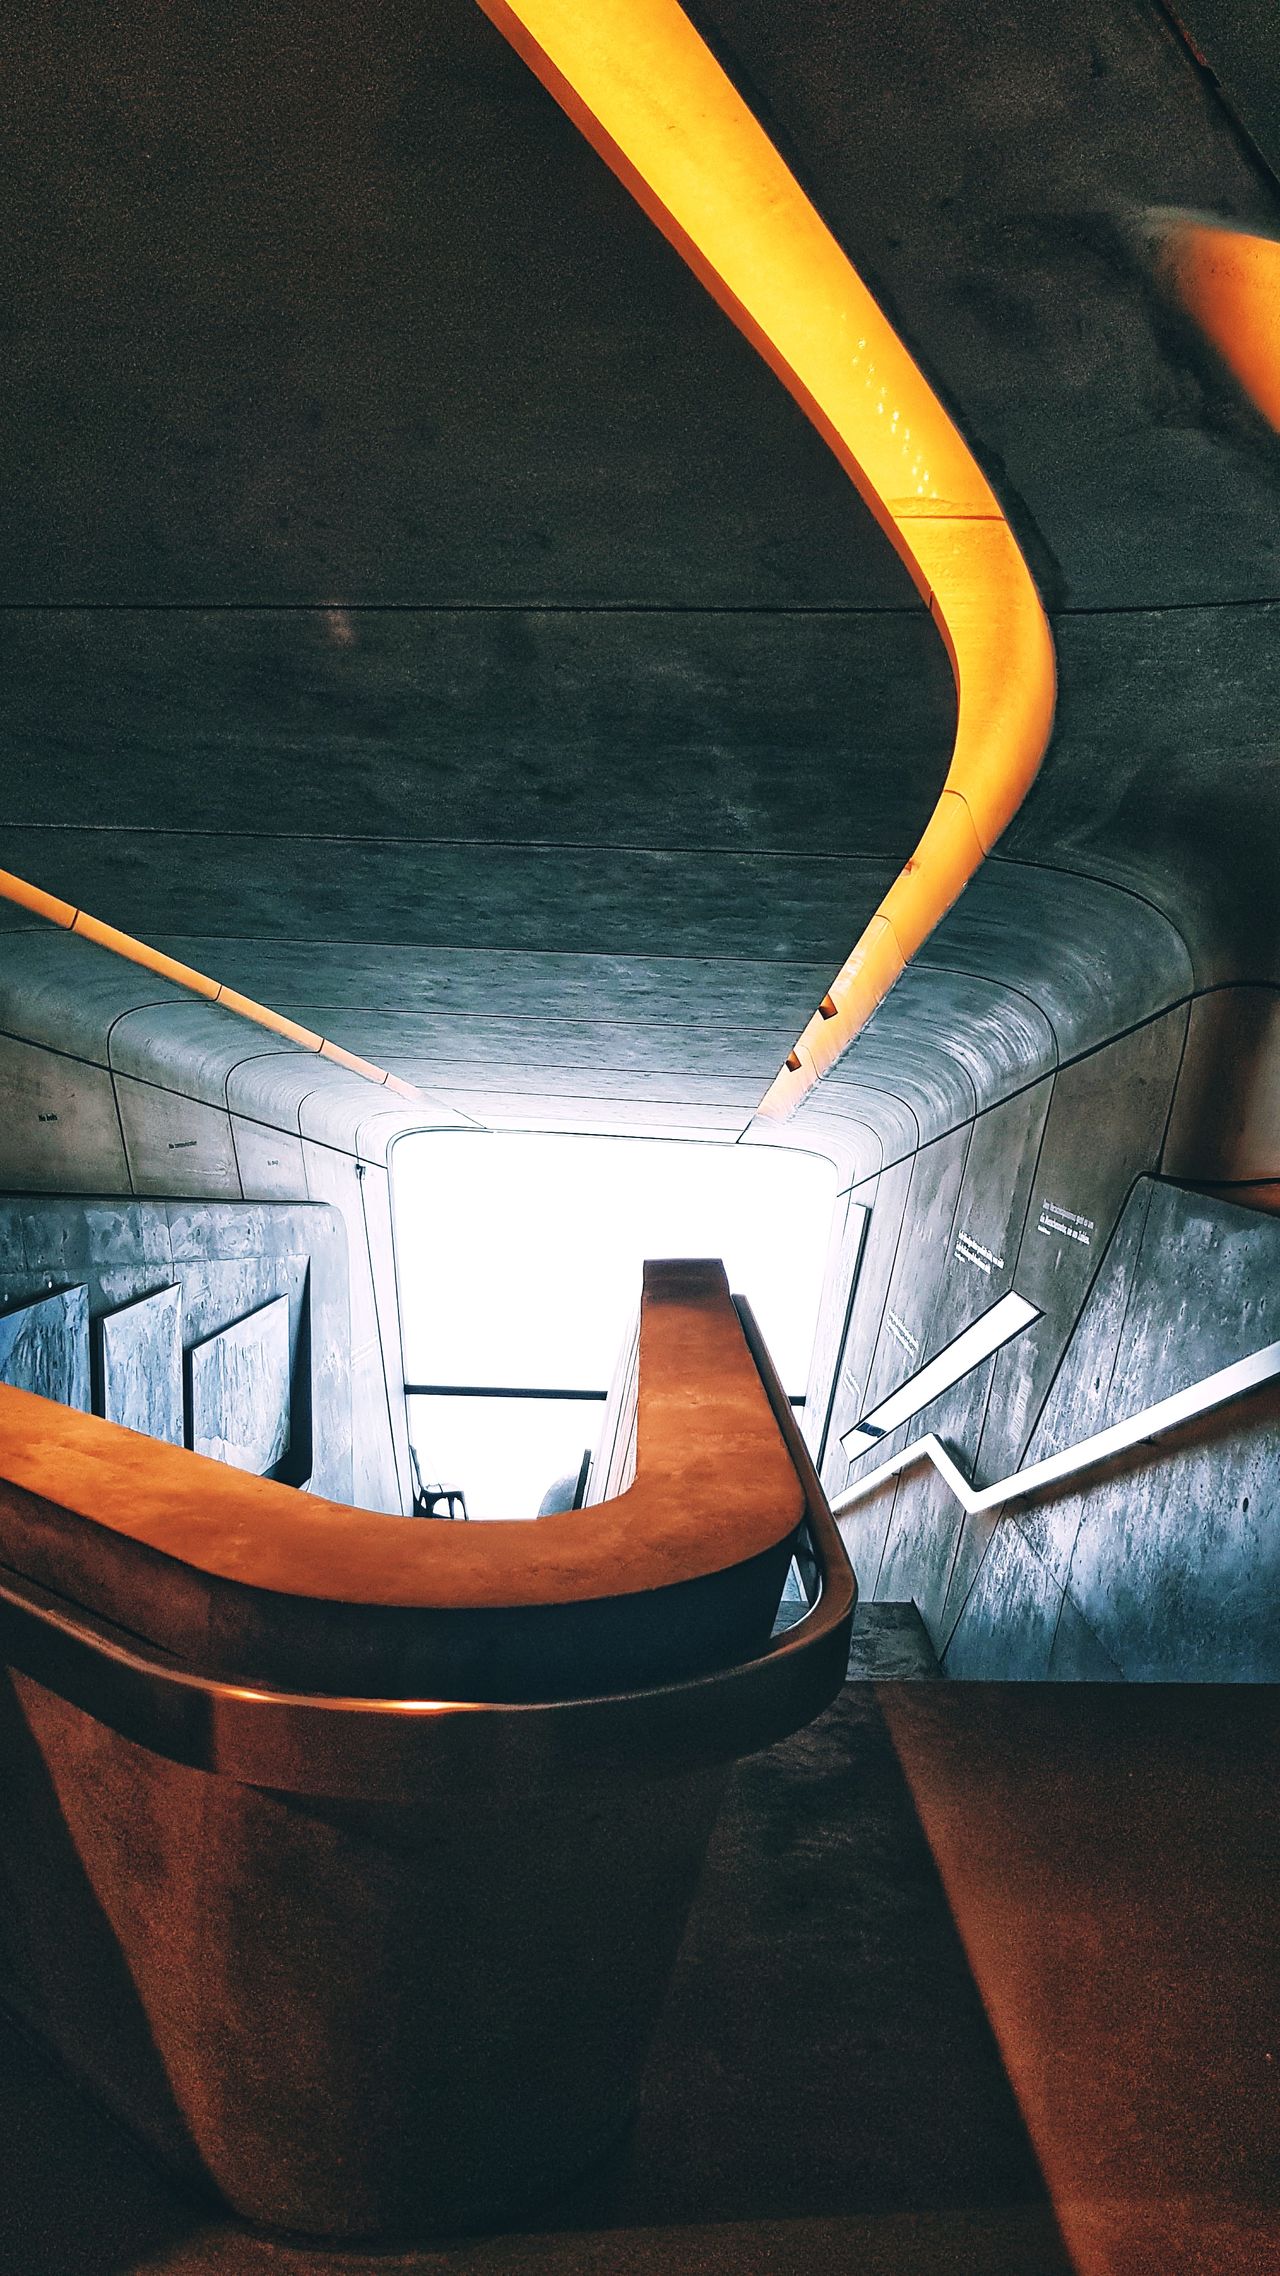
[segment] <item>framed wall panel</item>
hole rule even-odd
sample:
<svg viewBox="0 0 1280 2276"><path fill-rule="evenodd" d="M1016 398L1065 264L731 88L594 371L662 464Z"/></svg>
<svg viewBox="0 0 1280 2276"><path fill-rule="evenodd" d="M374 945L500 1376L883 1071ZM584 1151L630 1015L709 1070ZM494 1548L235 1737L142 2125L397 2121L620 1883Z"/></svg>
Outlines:
<svg viewBox="0 0 1280 2276"><path fill-rule="evenodd" d="M167 1287L179 1288L183 1348L202 1343L280 1297L289 1307L291 1393L288 1447L275 1476L340 1501L353 1500L353 1409L348 1254L342 1217L326 1203L235 1203L194 1199L156 1200L114 1195L0 1194L0 1318L71 1284L87 1289L94 1409L103 1411L100 1323ZM377 1354L370 1350L359 1355L361 1432L373 1431L369 1410L379 1403L385 1419L386 1388Z"/></svg>
<svg viewBox="0 0 1280 2276"><path fill-rule="evenodd" d="M184 1443L183 1382L180 1287L172 1284L104 1316L96 1323L98 1405L104 1418L145 1435L178 1445Z"/></svg>
<svg viewBox="0 0 1280 2276"><path fill-rule="evenodd" d="M88 1296L85 1286L58 1291L0 1314L0 1383L37 1394L68 1406L88 1411L91 1403Z"/></svg>
<svg viewBox="0 0 1280 2276"><path fill-rule="evenodd" d="M269 1473L280 1463L289 1448L291 1372L288 1299L278 1297L191 1349L189 1356L189 1444L198 1453L259 1474Z"/></svg>

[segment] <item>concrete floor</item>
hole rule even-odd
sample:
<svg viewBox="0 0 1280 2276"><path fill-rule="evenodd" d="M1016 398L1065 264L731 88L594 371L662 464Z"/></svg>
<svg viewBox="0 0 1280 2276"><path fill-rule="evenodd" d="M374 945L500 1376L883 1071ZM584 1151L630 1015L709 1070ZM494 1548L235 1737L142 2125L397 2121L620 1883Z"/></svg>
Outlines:
<svg viewBox="0 0 1280 2276"><path fill-rule="evenodd" d="M1056 2276L1067 2269L1044 2188L871 1685L855 1682L809 1731L739 1768L719 1829L653 2055L636 2130L612 2164L518 2233L479 2238L414 2252L332 2254L253 2234L208 2214L160 2178L42 2055L7 2027L0 2034L0 2140L7 2146L0 2253L1 2276L321 2276L321 2271L404 2271L406 2276L721 2276L845 2276Z"/></svg>

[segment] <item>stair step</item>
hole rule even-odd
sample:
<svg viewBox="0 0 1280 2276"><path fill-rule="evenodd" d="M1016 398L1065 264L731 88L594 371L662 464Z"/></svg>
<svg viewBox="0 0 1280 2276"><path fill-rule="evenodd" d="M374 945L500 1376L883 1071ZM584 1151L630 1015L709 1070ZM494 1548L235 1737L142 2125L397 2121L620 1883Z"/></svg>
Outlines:
<svg viewBox="0 0 1280 2276"><path fill-rule="evenodd" d="M860 1600L855 1608L847 1674L848 1681L941 1681L943 1674L926 1629L914 1604ZM777 1636L806 1616L808 1607L802 1598L783 1597L772 1633Z"/></svg>
<svg viewBox="0 0 1280 2276"><path fill-rule="evenodd" d="M914 1604L860 1600L855 1608L847 1673L849 1681L941 1681L943 1674L922 1618Z"/></svg>

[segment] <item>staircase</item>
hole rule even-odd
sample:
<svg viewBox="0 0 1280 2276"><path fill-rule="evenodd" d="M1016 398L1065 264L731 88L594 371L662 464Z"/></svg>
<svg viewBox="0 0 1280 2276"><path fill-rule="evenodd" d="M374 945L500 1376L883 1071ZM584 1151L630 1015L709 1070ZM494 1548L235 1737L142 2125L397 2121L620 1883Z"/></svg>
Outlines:
<svg viewBox="0 0 1280 2276"><path fill-rule="evenodd" d="M0 2021L0 2276L395 2276L1038 2276L1260 2276L1280 2266L1280 2187L1277 2182L1276 1780L1280 1695L1269 1687L937 1683L910 1607L866 1604L853 1634L857 1674L815 1724L736 1767L654 2044L635 2128L611 2161L519 2229L370 2258L248 2232L159 2175L12 2026Z"/></svg>
<svg viewBox="0 0 1280 2276"><path fill-rule="evenodd" d="M921 1617L914 1604L860 1600L855 1607L847 1675L850 1682L942 1681L943 1673ZM802 1596L788 1593L780 1606L774 1629L775 1635L796 1624L809 1609Z"/></svg>
<svg viewBox="0 0 1280 2276"><path fill-rule="evenodd" d="M860 1600L855 1609L847 1676L850 1682L902 1682L941 1681L943 1674L922 1619L914 1604Z"/></svg>

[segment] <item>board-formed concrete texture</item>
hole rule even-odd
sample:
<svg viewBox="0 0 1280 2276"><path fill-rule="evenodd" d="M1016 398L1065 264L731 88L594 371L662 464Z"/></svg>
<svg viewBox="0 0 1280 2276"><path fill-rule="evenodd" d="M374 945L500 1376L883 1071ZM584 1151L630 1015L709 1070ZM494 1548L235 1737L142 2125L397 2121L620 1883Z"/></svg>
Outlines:
<svg viewBox="0 0 1280 2276"><path fill-rule="evenodd" d="M288 1449L291 1394L288 1303L278 1298L192 1348L188 1357L190 1376L189 1442L196 1453L263 1476L272 1472Z"/></svg>
<svg viewBox="0 0 1280 2276"><path fill-rule="evenodd" d="M948 1676L1275 1682L1280 1674L1275 1608L1280 1582L1272 1477L1280 1396L1273 1381L1164 1440L1146 1442L1101 1472L1067 1480L1052 1493L970 1514L928 1465L874 1492L842 1522L869 1597L916 1602ZM1010 1474L1063 1452L1274 1344L1280 1220L1146 1176L1133 1186L1029 1435L1016 1448ZM931 1429L973 1474L972 1448L996 1388L989 1365L974 1370L967 1402L963 1384L938 1399L851 1468L862 1474Z"/></svg>
<svg viewBox="0 0 1280 2276"><path fill-rule="evenodd" d="M181 1286L165 1287L103 1316L97 1324L99 1407L104 1419L177 1445L184 1444L184 1413L181 1308Z"/></svg>

